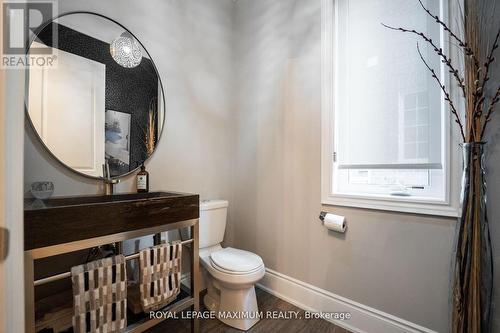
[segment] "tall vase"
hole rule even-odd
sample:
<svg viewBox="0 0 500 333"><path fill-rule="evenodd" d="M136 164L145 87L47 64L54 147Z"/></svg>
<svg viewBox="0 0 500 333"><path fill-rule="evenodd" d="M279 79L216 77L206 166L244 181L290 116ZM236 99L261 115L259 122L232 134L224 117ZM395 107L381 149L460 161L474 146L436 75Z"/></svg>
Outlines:
<svg viewBox="0 0 500 333"><path fill-rule="evenodd" d="M452 292L452 333L484 333L490 331L491 307L493 280L493 267L491 245L486 207L487 200L484 161L484 153L485 143L467 143L462 145L463 151L463 168L461 202L461 216L458 221L453 259Z"/></svg>

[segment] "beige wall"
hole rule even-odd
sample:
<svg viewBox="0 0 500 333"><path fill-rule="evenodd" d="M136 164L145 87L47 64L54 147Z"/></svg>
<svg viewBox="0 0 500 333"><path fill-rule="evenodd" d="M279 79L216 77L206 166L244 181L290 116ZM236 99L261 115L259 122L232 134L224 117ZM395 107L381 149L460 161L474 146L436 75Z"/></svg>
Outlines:
<svg viewBox="0 0 500 333"><path fill-rule="evenodd" d="M440 332L447 332L449 270L455 220L445 218L326 206L320 206L320 82L321 68L320 61L321 11L320 0L299 1L239 0L236 9L237 42L236 47L238 92L237 97L236 156L234 173L235 197L230 207L233 218L232 242L239 247L253 251L262 256L267 267L345 297ZM317 217L322 209L346 216L349 226L346 235L331 234L321 226ZM499 250L500 226L493 217L500 217L498 205L492 204L491 210L493 239L496 255L496 267L500 267ZM489 170L489 189L491 202L498 202L500 195L500 171ZM500 148L495 148L488 160L491 167L500 161ZM498 308L495 312L497 321L500 317Z"/></svg>
<svg viewBox="0 0 500 333"><path fill-rule="evenodd" d="M143 43L155 61L165 88L166 98L166 117L164 134L156 152L147 165L152 190L174 190L200 193L201 197L231 197L231 183L228 178L232 166L229 157L231 150L231 89L232 84L231 31L232 22L231 15L233 4L232 0L202 1L189 0L151 1L146 2L114 0L108 1L88 1L67 0L58 2L60 13L78 10L88 10L109 16L130 29ZM50 158L30 133L25 144L25 185L27 190L31 182L39 180L53 180L55 184L55 195L64 195L99 192L98 182L74 175ZM135 191L134 177L130 177L117 187L121 191Z"/></svg>
<svg viewBox="0 0 500 333"><path fill-rule="evenodd" d="M203 1L189 0L125 1L121 0L99 1L64 0L58 2L60 13L83 10L100 13L118 21L133 32L144 45L155 62L164 86L166 97L165 127L157 150L146 166L150 174L150 190L167 190L199 193L202 198L221 198L232 199L231 175L232 167L231 153L233 148L232 131L233 118L232 105L232 12L234 4L231 0ZM30 184L35 181L48 180L55 182L55 196L103 193L102 184L97 181L76 175L62 166L48 155L28 126L25 137L24 154L25 158L24 181L27 196ZM135 192L135 178L132 174L116 187L118 192ZM152 236L140 239L140 248L152 245ZM125 242L125 252L132 252L137 246L135 242ZM45 263L44 268L49 270L39 274L50 274L50 268ZM67 265L79 263L75 261Z"/></svg>
<svg viewBox="0 0 500 333"><path fill-rule="evenodd" d="M166 97L166 110L164 131L157 150L146 166L150 174L150 190L172 190L199 193L202 198L232 198L230 177L232 166L230 156L232 149L231 129L232 121L231 99L232 73L232 18L233 2L229 0L208 1L182 0L140 2L115 0L109 1L88 1L66 0L58 3L60 13L78 10L86 10L106 15L123 24L139 38L155 61L164 86ZM55 183L55 195L69 195L102 193L102 183L74 174L49 157L28 127L25 143L25 191L28 192L29 186L33 181L50 180ZM135 191L135 178L132 174L116 187L119 192ZM149 239L142 246L149 244Z"/></svg>

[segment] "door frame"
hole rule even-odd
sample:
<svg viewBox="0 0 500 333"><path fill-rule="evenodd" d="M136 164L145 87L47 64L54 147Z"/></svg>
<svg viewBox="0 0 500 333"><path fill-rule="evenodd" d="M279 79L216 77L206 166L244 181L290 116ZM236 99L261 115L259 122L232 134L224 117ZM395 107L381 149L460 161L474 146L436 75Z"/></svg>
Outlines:
<svg viewBox="0 0 500 333"><path fill-rule="evenodd" d="M24 132L24 88L25 74L23 69L0 69L0 227L8 229L7 250L6 260L0 260L0 332L25 332L24 282L24 252L23 214ZM2 15L0 15L0 34L3 26ZM0 1L1 6L4 1Z"/></svg>

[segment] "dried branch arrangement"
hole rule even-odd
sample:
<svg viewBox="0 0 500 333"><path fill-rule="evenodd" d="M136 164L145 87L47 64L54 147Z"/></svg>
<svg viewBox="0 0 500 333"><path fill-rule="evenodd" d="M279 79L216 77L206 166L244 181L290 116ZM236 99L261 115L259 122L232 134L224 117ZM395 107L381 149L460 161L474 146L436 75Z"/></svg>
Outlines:
<svg viewBox="0 0 500 333"><path fill-rule="evenodd" d="M418 45L417 50L421 59L443 92L444 98L448 103L455 121L459 127L463 142L480 142L484 140L487 126L491 119L500 100L500 84L491 98L487 96L487 86L490 81L490 74L491 66L495 59L495 51L499 48L500 38L500 28L485 58L481 52L479 29L482 21L475 1L466 0L464 6L464 24L465 32L463 38L452 31L446 23L424 6L421 0L418 0L423 10L438 23L453 42L457 43L464 56L465 74L461 74L449 55L430 38L425 33L411 29L390 26L383 24L386 28L416 35L431 47L445 65L459 88L465 101L465 122L461 117L456 106L451 97L449 89L438 76L435 69L431 68L423 56Z"/></svg>
<svg viewBox="0 0 500 333"><path fill-rule="evenodd" d="M475 0L464 0L463 20L464 32L463 37L452 31L446 23L424 6L422 0L418 0L423 9L447 34L449 38L462 52L464 59L464 75L460 72L450 56L446 54L441 47L424 33L417 30L383 25L387 28L416 35L432 48L446 68L458 87L465 103L465 119L462 118L456 105L459 101L453 100L449 89L424 57L417 42L417 51L422 61L438 84L454 118L460 129L461 137L464 143L463 148L464 163L461 199L461 214L457 226L457 237L453 257L453 267L451 289L452 314L450 330L454 333L489 333L491 326L492 295L493 285L493 266L491 245L486 208L486 187L483 149L486 130L500 101L500 86L491 87L490 71L495 60L495 51L499 48L500 28L490 47L484 47L485 41L481 32L481 27L486 25L485 16L478 8L483 2ZM484 49L488 50L483 54Z"/></svg>
<svg viewBox="0 0 500 333"><path fill-rule="evenodd" d="M157 119L156 115L158 111L157 110L157 103L155 100L151 100L149 104L146 124L140 127L144 135L144 139L142 149L144 154L146 158L150 157L154 152L157 141L157 137L156 133L155 126Z"/></svg>
<svg viewBox="0 0 500 333"><path fill-rule="evenodd" d="M155 129L154 112L150 109L148 116L148 124L146 133L145 138L145 143L147 155L150 156L153 154L155 147Z"/></svg>

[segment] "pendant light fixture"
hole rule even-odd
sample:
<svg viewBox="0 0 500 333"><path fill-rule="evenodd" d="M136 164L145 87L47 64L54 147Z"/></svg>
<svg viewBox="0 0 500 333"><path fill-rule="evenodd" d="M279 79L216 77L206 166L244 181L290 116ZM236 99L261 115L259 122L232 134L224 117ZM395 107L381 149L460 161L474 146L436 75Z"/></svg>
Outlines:
<svg viewBox="0 0 500 333"><path fill-rule="evenodd" d="M124 32L110 44L110 53L115 62L121 66L127 68L132 68L136 67L141 63L142 59L142 52L138 43L132 35L128 32Z"/></svg>

